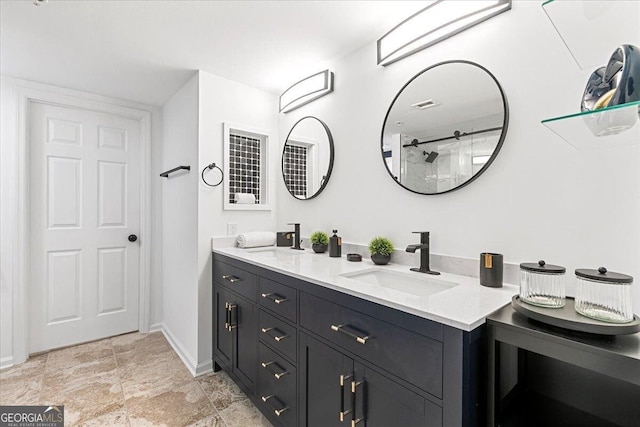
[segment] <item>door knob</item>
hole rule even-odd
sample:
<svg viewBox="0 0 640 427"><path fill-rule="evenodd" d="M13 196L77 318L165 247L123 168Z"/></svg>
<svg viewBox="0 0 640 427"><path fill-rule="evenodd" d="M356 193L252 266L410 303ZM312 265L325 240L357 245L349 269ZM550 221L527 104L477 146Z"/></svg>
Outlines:
<svg viewBox="0 0 640 427"><path fill-rule="evenodd" d="M128 240L131 242L136 242L138 238L135 234L132 234L128 236Z"/></svg>

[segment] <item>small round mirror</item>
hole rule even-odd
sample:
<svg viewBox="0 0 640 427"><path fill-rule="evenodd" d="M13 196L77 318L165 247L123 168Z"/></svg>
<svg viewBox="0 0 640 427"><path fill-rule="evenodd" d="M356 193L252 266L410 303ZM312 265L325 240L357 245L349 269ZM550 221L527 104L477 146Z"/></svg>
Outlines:
<svg viewBox="0 0 640 427"><path fill-rule="evenodd" d="M496 78L485 68L472 62L459 60L443 62L427 68L412 78L397 94L387 113L383 127L381 141L383 160L388 171L396 182L410 191L422 194L440 194L455 190L469 184L485 171L497 156L505 137L508 123L508 107L506 98Z"/></svg>
<svg viewBox="0 0 640 427"><path fill-rule="evenodd" d="M285 142L282 157L282 172L285 185L292 196L301 200L307 200L316 197L326 187L332 171L334 156L334 150L332 136L326 124L315 117L307 116L299 120L291 129Z"/></svg>

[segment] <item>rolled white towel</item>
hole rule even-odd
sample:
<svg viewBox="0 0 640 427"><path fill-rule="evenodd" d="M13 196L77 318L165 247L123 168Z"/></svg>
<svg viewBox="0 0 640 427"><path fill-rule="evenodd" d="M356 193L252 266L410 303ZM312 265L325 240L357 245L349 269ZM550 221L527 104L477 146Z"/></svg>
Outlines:
<svg viewBox="0 0 640 427"><path fill-rule="evenodd" d="M234 198L236 204L255 204L256 200L255 195L250 193L235 193Z"/></svg>
<svg viewBox="0 0 640 427"><path fill-rule="evenodd" d="M249 248L267 246L271 246L275 245L276 241L276 233L268 231L263 231L259 232L250 232L237 235L237 243L240 248Z"/></svg>

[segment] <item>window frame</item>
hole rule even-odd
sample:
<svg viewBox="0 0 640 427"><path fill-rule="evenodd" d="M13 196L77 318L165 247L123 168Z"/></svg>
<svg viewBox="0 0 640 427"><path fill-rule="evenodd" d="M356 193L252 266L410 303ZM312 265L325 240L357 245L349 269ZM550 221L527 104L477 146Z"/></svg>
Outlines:
<svg viewBox="0 0 640 427"><path fill-rule="evenodd" d="M321 187L322 176L320 176L319 163L319 157L318 153L319 147L319 141L314 139L303 137L290 136L286 144L292 145L300 147L305 147L307 151L306 155L307 159L306 167L307 169L307 173L311 175L307 180L307 194L304 198L294 195L292 191L288 189L291 194L297 199L302 200L308 200L317 194L318 190L311 195L309 195L310 190L315 188L318 189ZM284 148L283 150L283 180L287 186L284 174Z"/></svg>
<svg viewBox="0 0 640 427"><path fill-rule="evenodd" d="M223 121L224 172L225 176L224 182L223 209L233 211L268 211L272 210L273 200L273 186L271 174L271 143L276 140L272 136L272 132L266 130L244 125L239 125ZM260 156L261 160L260 189L260 203L252 205L231 203L229 199L231 170L230 169L230 138L231 134L260 139L261 143Z"/></svg>

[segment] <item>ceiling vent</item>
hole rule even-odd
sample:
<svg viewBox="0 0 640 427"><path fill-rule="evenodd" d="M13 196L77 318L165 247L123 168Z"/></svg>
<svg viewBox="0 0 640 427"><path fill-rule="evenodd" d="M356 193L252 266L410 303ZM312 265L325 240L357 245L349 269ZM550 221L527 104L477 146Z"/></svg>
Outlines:
<svg viewBox="0 0 640 427"><path fill-rule="evenodd" d="M432 99L428 99L428 100L421 101L417 103L411 105L411 107L422 110L440 105L440 104L436 102Z"/></svg>

